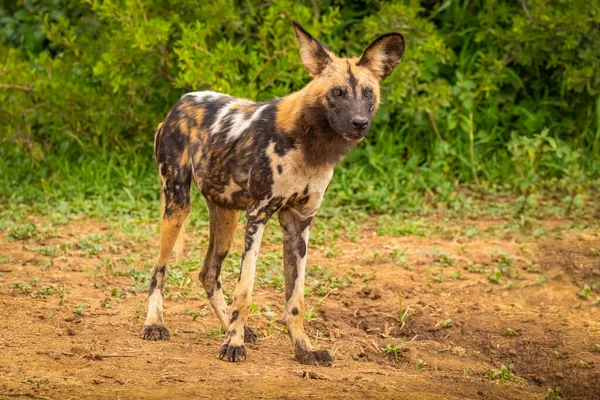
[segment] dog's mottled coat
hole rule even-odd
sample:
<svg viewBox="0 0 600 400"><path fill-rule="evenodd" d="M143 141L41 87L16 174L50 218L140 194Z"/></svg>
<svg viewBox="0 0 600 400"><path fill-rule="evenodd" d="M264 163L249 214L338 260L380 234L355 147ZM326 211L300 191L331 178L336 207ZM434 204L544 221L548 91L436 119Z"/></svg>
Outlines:
<svg viewBox="0 0 600 400"><path fill-rule="evenodd" d="M338 58L298 25L294 23L303 62L313 79L306 87L283 98L261 103L209 91L188 93L181 98L158 128L155 137L155 155L162 181L163 215L159 258L152 272L148 313L141 335L146 340L169 340L169 332L163 322L163 292L167 260L179 240L180 246L184 223L190 211L190 189L193 181L205 198L210 211L210 242L200 277L210 302L227 336L219 357L233 362L246 360L244 341L255 340L256 336L246 325L251 301L257 258L266 222L277 212L284 234L285 309L283 318L293 343L296 358L303 364L331 365L333 361L327 350L313 350L302 324L305 268L310 224L322 201L336 165L367 133L380 101L379 82L390 74L404 53L404 38L398 33L385 34L373 42L360 58ZM221 264L229 251L241 210L246 210L247 219L244 250L239 280L234 291L231 315L223 295L220 280Z"/></svg>

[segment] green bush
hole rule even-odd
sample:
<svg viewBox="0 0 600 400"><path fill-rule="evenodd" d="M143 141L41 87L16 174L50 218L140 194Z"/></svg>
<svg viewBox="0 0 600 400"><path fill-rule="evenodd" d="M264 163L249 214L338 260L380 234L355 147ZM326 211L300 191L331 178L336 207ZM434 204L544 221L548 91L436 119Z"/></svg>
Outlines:
<svg viewBox="0 0 600 400"><path fill-rule="evenodd" d="M0 91L2 131L0 156L3 173L0 197L29 201L43 193L59 198L71 190L89 198L129 187L128 197L150 196L150 190L137 192L136 182L156 182L151 150L154 129L177 99L187 91L208 89L259 100L282 96L303 86L309 79L301 63L290 20L296 19L339 54L358 55L380 32L401 31L408 42L405 57L397 71L382 84L382 105L368 140L351 153L338 171L333 186L332 204L354 204L377 212L421 204L425 201L450 201L461 184L496 191L512 190L526 196L543 189L559 190L571 197L586 189L598 190L600 142L600 3L581 0L541 0L513 1L489 0L320 1L179 1L21 0L0 10ZM89 178L70 189L67 184L83 174Z"/></svg>

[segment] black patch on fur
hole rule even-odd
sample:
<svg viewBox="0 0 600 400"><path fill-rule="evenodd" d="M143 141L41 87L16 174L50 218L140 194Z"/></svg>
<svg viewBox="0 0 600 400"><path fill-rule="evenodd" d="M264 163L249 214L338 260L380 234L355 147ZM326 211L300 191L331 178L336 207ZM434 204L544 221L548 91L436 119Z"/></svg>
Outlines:
<svg viewBox="0 0 600 400"><path fill-rule="evenodd" d="M277 169L278 173L279 174L281 175L283 171L282 165L278 164L280 165L277 165Z"/></svg>
<svg viewBox="0 0 600 400"><path fill-rule="evenodd" d="M281 157L285 156L288 152L296 147L296 140L290 137L285 135L281 135L275 139L275 145L274 150L277 155Z"/></svg>
<svg viewBox="0 0 600 400"><path fill-rule="evenodd" d="M209 244L209 249L202 269L200 272L199 278L202 283L208 298L211 299L214 294L215 286L219 291L221 288L221 283L219 280L222 264L228 253L228 250L215 255L211 246Z"/></svg>
<svg viewBox="0 0 600 400"><path fill-rule="evenodd" d="M157 286L158 282L158 275L162 275L164 276L166 270L166 266L162 265L155 269L153 275L152 274L149 290L149 295L151 295ZM162 285L158 287L161 292L162 292ZM162 279L161 282L162 284Z"/></svg>
<svg viewBox="0 0 600 400"><path fill-rule="evenodd" d="M351 70L351 67L348 61L347 60L348 69L347 71L349 75L349 84L352 89L352 91L355 95L356 97L356 90L358 83L358 82Z"/></svg>
<svg viewBox="0 0 600 400"><path fill-rule="evenodd" d="M300 197L297 201L299 204L303 205L307 204L310 199L310 196L307 195L307 196Z"/></svg>
<svg viewBox="0 0 600 400"><path fill-rule="evenodd" d="M305 219L298 218L293 212L289 212L288 219L282 219L280 213L280 220L284 233L284 261L285 283L285 295L286 301L289 301L293 293L298 275L298 256L305 257L307 252L307 246L302 236L302 232L309 227L312 221L313 217L309 217Z"/></svg>
<svg viewBox="0 0 600 400"><path fill-rule="evenodd" d="M356 142L345 139L341 134L337 132L328 119L328 111L326 107L319 102L313 102L304 106L301 110L296 126L293 131L287 134L297 139L298 145L302 150L303 155L308 165L314 166L335 165L353 148Z"/></svg>
<svg viewBox="0 0 600 400"><path fill-rule="evenodd" d="M297 307L294 307L291 312L292 312L293 315L296 316L298 315L299 311Z"/></svg>
<svg viewBox="0 0 600 400"><path fill-rule="evenodd" d="M265 225L274 213L282 207L284 196L277 196L270 199L266 206L257 210L257 204L254 204L248 207L247 212L247 218L245 238L245 246L242 258L242 267L238 279L238 283L240 279L244 261L247 253L252 247L254 239L254 234L260 225Z"/></svg>
<svg viewBox="0 0 600 400"><path fill-rule="evenodd" d="M305 257L307 252L307 248L306 243L302 240L300 240L298 246L298 254L300 258L304 258Z"/></svg>
<svg viewBox="0 0 600 400"><path fill-rule="evenodd" d="M234 323L238 318L239 316L239 312L240 311L236 310L232 312L232 315L230 320L230 324Z"/></svg>
<svg viewBox="0 0 600 400"><path fill-rule="evenodd" d="M179 164L179 158L189 144L188 139L187 132L180 132L177 122L182 114L179 110L181 104L181 100L174 107L158 130L156 135L155 148L155 157L156 161L159 166L159 172L163 179L162 191L164 196L164 204L163 217L169 218L174 212L189 210L190 204L190 189L192 176L189 162L182 167Z"/></svg>

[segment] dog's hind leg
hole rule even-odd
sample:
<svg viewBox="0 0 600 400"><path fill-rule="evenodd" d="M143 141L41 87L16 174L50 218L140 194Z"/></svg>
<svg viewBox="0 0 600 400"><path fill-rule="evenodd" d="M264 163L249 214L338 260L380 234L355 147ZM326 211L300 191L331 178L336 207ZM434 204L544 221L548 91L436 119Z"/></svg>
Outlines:
<svg viewBox="0 0 600 400"><path fill-rule="evenodd" d="M237 210L225 209L207 201L210 213L210 236L208 249L202 270L200 271L199 278L203 285L210 303L221 324L223 332L227 332L229 324L229 317L228 308L223 295L220 279L221 266L231 246L236 230L240 212Z"/></svg>
<svg viewBox="0 0 600 400"><path fill-rule="evenodd" d="M159 255L152 272L149 293L149 300L147 317L140 335L142 339L153 340L169 340L170 336L168 329L164 326L163 313L163 289L166 282L166 264L173 250L180 232L190 211L190 203L191 169L189 162L184 162L188 152L184 152L177 146L162 146L161 137L157 137L156 155L159 166L159 170L162 182L163 212L160 233L160 246Z"/></svg>

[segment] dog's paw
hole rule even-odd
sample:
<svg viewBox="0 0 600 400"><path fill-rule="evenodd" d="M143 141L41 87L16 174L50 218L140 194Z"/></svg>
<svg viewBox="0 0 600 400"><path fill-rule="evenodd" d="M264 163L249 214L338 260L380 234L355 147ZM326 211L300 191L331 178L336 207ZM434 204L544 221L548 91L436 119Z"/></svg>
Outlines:
<svg viewBox="0 0 600 400"><path fill-rule="evenodd" d="M301 345L297 343L295 347L295 357L301 364L310 365L326 366L328 367L333 365L333 359L327 350L314 350L316 351L307 350Z"/></svg>
<svg viewBox="0 0 600 400"><path fill-rule="evenodd" d="M170 335L169 330L165 327L154 324L152 325L144 325L142 330L140 334L140 337L145 340L152 340L156 341L161 340L167 341L170 340Z"/></svg>
<svg viewBox="0 0 600 400"><path fill-rule="evenodd" d="M244 343L256 343L258 339L258 335L252 328L248 327L244 327Z"/></svg>
<svg viewBox="0 0 600 400"><path fill-rule="evenodd" d="M244 362L246 359L246 350L244 346L233 346L227 343L222 346L218 357L222 360L226 360L232 362Z"/></svg>

